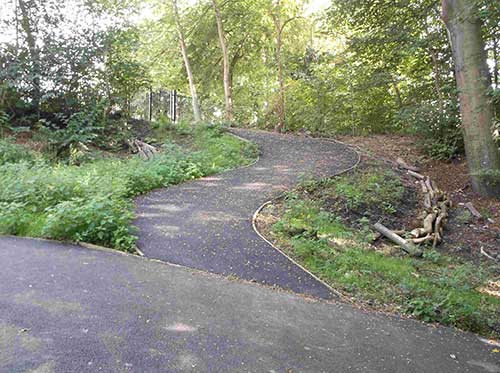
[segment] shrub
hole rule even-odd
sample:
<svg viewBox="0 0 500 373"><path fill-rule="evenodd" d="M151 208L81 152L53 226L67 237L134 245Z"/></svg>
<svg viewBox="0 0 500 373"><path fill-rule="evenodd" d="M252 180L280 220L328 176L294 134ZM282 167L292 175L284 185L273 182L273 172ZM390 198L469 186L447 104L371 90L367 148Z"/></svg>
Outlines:
<svg viewBox="0 0 500 373"><path fill-rule="evenodd" d="M80 156L77 152L84 152L87 148L87 146L94 143L102 132L104 128L104 116L103 105L99 104L86 111L77 112L68 117L63 117L61 114L56 117L64 124L64 128L57 128L49 122L44 121L45 126L40 127L40 132L44 134L56 156L60 158L66 158Z"/></svg>
<svg viewBox="0 0 500 373"><path fill-rule="evenodd" d="M131 198L157 188L163 187L224 170L250 161L245 156L252 145L223 134L213 128L202 127L196 130L197 151L189 153L174 145L167 146L167 150L148 162L144 161L137 157L126 159L101 159L78 166L63 164L50 164L42 160L26 161L14 163L8 162L0 166L0 233L47 237L65 240L82 241L104 245L124 250L131 250L136 239L129 226L133 218Z"/></svg>
<svg viewBox="0 0 500 373"><path fill-rule="evenodd" d="M464 149L463 138L460 127L460 119L456 107L451 106L442 111L431 105L422 105L418 107L406 108L399 113L398 121L406 123L405 128L409 125L412 131L422 136L420 145L426 154L435 159L442 160L447 160L452 158L458 154L463 153Z"/></svg>
<svg viewBox="0 0 500 373"><path fill-rule="evenodd" d="M68 201L64 201L46 209L47 215L46 222L41 234L45 236L60 239L89 242L100 244L110 244L115 247L119 247L125 250L131 250L135 242L135 238L128 229L128 225L133 217L129 202L111 195L99 195L88 198L75 198Z"/></svg>

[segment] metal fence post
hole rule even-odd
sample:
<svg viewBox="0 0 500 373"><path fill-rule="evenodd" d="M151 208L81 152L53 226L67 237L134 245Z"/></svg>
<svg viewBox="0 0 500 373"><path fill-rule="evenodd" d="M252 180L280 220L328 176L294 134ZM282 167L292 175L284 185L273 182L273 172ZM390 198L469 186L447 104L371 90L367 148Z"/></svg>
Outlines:
<svg viewBox="0 0 500 373"><path fill-rule="evenodd" d="M152 121L152 117L153 99L153 94L152 87L150 87L149 90L148 100L149 112L149 119L150 123Z"/></svg>

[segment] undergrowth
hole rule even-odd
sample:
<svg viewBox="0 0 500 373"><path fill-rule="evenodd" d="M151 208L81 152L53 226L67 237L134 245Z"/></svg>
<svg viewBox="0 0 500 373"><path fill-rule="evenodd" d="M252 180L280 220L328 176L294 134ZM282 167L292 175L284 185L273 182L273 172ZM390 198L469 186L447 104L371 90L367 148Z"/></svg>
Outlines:
<svg viewBox="0 0 500 373"><path fill-rule="evenodd" d="M15 163L23 161L27 162L31 162L35 160L36 154L28 149L20 145L16 144L11 141L3 139L0 139L0 165L8 163Z"/></svg>
<svg viewBox="0 0 500 373"><path fill-rule="evenodd" d="M377 188L369 187L369 181L387 179L382 175L370 175L365 171L362 175L351 174L328 182L310 183L289 194L284 202L282 215L272 228L272 233L282 246L288 249L293 257L314 273L336 288L376 307L389 308L428 322L438 322L487 335L500 336L500 300L477 290L494 276L490 270L443 255L433 249L427 249L423 258L417 259L401 255L389 255L373 248L370 243L373 237L367 221L361 229L348 228L346 218L325 207L328 200L336 196L355 205L362 204L368 207L373 204L385 206L385 214L391 214L388 201L394 201L395 196L402 196L401 185L394 181L379 183Z"/></svg>
<svg viewBox="0 0 500 373"><path fill-rule="evenodd" d="M188 135L196 150L187 151L174 143L171 138L161 138L165 149L154 159L147 162L136 156L124 159L112 158L95 160L79 166L50 162L40 157L32 156L17 145L0 143L0 234L6 234L87 242L130 251L135 247L136 238L130 224L133 218L133 197L154 189L215 173L250 162L256 155L256 149L253 145L223 133L218 127L202 126L192 130Z"/></svg>

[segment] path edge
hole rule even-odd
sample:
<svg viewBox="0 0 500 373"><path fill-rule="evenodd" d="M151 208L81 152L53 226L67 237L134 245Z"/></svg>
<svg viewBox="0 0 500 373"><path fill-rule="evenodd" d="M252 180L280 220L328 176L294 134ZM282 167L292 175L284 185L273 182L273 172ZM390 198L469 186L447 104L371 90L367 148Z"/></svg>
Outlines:
<svg viewBox="0 0 500 373"><path fill-rule="evenodd" d="M264 208L278 199L284 196L285 191L277 196L263 203L254 213L251 220L252 226L253 229L258 236L270 246L286 258L295 265L310 275L310 276L323 285L331 292L341 299L349 303L353 303L348 298L302 265L290 256L282 249L277 246L265 237L259 230L257 226L257 218ZM333 178L351 171L358 167L362 159L361 154L351 145L334 139L319 137L321 138L313 138L329 142L341 144L352 150L357 156L357 160L351 167L326 177L327 178Z"/></svg>

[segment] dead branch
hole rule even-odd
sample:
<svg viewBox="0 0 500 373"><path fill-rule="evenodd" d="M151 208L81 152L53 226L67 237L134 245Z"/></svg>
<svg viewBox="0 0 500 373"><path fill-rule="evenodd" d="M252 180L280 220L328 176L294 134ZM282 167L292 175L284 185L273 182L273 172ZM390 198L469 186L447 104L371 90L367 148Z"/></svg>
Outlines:
<svg viewBox="0 0 500 373"><path fill-rule="evenodd" d="M424 181L422 180L424 179L420 179L419 182L421 186L422 190L422 193L427 193L428 191Z"/></svg>
<svg viewBox="0 0 500 373"><path fill-rule="evenodd" d="M135 139L132 143L134 148L144 160L148 160L153 159L158 151L155 147L142 141Z"/></svg>
<svg viewBox="0 0 500 373"><path fill-rule="evenodd" d="M415 244L419 244L427 242L433 240L433 236L430 234L428 234L428 235L424 237L416 238L412 239L412 242Z"/></svg>
<svg viewBox="0 0 500 373"><path fill-rule="evenodd" d="M482 216L480 212L476 209L472 203L473 202L467 202L464 206L468 209L475 218L480 219L482 218Z"/></svg>
<svg viewBox="0 0 500 373"><path fill-rule="evenodd" d="M480 248L480 253L489 259L496 261L498 260L487 253L485 251L483 247Z"/></svg>
<svg viewBox="0 0 500 373"><path fill-rule="evenodd" d="M410 165L407 163L401 158L397 158L396 163L401 167L405 169L417 173L415 172L419 172L420 170L418 167Z"/></svg>
<svg viewBox="0 0 500 373"><path fill-rule="evenodd" d="M407 169L408 174L417 179L423 194L423 211L419 214L418 219L422 221L422 226L409 232L411 236L410 244L421 245L419 244L431 243L435 246L442 242L443 238L444 226L447 222L449 208L453 205L447 193L438 189L437 187L429 176L425 176L417 172L416 168L409 166L403 159L399 158L395 162L401 167ZM401 237L388 236L381 232L383 234L392 241L403 247L404 241ZM474 213L478 211L474 209L473 216L478 216ZM404 235L406 232L396 232ZM465 206L470 209L469 206Z"/></svg>
<svg viewBox="0 0 500 373"><path fill-rule="evenodd" d="M420 180L424 180L425 178L425 176L411 170L407 170L408 174Z"/></svg>

